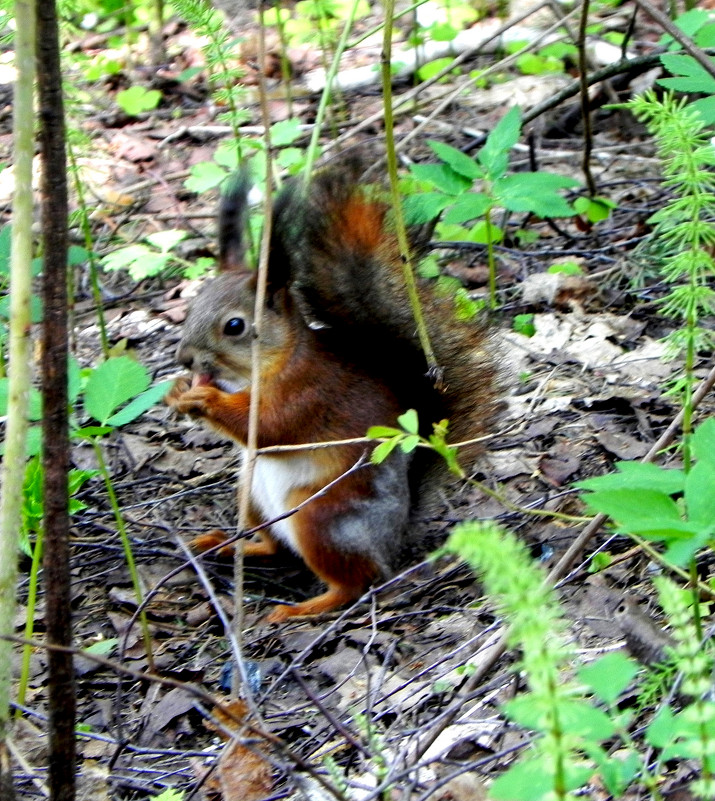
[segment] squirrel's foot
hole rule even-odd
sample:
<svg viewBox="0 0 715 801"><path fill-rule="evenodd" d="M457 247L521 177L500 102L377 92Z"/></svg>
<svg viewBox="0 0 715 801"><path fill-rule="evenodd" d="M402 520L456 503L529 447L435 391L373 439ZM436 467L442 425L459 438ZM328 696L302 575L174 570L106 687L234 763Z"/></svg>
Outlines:
<svg viewBox="0 0 715 801"><path fill-rule="evenodd" d="M217 529L194 537L189 543L191 548L202 553L211 550L217 549L217 556L224 558L233 557L236 545L232 542L220 547L224 543L231 538L226 532ZM244 557L264 557L274 555L278 550L278 545L270 536L265 535L258 541L249 540L244 542Z"/></svg>
<svg viewBox="0 0 715 801"><path fill-rule="evenodd" d="M165 402L180 414L186 414L192 416L205 416L209 413L209 409L216 405L217 397L221 391L215 387L209 385L191 386L186 378L179 378L165 397Z"/></svg>
<svg viewBox="0 0 715 801"><path fill-rule="evenodd" d="M234 544L230 544L220 547L224 543L229 539L229 535L224 531L216 529L204 534L199 535L191 539L189 545L194 550L203 553L207 551L217 549L217 556L224 558L232 557L234 550Z"/></svg>
<svg viewBox="0 0 715 801"><path fill-rule="evenodd" d="M294 617L305 617L317 615L334 610L356 599L362 593L359 588L349 587L330 587L325 593L303 602L293 605L282 604L277 606L266 616L265 621L269 623L279 623Z"/></svg>

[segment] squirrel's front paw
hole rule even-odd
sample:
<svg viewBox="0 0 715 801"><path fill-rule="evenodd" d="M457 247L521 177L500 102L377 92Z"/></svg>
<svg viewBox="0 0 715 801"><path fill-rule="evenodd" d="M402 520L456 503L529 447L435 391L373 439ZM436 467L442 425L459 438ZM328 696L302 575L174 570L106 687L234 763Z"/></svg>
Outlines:
<svg viewBox="0 0 715 801"><path fill-rule="evenodd" d="M196 386L192 387L186 379L180 378L175 383L171 390L165 397L165 402L173 408L180 414L186 414L192 416L206 416L209 412L212 402L216 400L219 390L211 386Z"/></svg>
<svg viewBox="0 0 715 801"><path fill-rule="evenodd" d="M190 377L186 376L177 378L169 391L164 397L164 403L172 407L177 399L191 388L191 382Z"/></svg>

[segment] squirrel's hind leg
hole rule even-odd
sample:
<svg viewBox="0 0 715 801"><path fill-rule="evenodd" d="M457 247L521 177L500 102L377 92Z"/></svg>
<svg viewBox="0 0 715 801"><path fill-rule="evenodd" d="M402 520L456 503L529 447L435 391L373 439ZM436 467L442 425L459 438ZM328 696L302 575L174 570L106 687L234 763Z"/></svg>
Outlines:
<svg viewBox="0 0 715 801"><path fill-rule="evenodd" d="M279 622L292 617L317 615L334 610L359 598L371 584L384 572L370 555L361 551L368 551L369 543L361 543L365 547L355 550L345 550L350 544L339 541L335 544L328 533L335 524L335 517L342 511L328 496L315 500L292 517L297 549L308 568L328 586L327 592L294 605L278 605L266 618L267 622Z"/></svg>
<svg viewBox="0 0 715 801"><path fill-rule="evenodd" d="M334 610L354 600L362 594L362 590L341 586L331 586L326 592L313 598L294 605L283 604L276 606L273 610L265 619L268 623L279 623L293 617L313 616Z"/></svg>

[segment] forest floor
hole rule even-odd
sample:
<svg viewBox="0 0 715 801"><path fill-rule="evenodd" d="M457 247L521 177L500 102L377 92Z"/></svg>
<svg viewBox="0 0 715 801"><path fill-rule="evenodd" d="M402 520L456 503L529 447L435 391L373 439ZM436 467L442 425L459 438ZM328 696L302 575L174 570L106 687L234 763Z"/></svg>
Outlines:
<svg viewBox="0 0 715 801"><path fill-rule="evenodd" d="M88 507L74 518L72 552L74 622L77 646L117 640L108 657L133 673L81 657L77 658L79 749L83 799L141 799L171 786L216 799L232 773L237 784L224 798L328 797L319 783L330 761L345 774L349 797L370 799L382 770L392 769L399 798L472 800L484 797L484 779L501 772L530 736L506 721L499 708L521 685L509 651L490 664L499 623L468 568L452 557L406 565L404 572L344 611L274 626L263 620L272 603L307 598L317 590L311 573L289 556L246 565L243 652L251 679L248 693L273 741L257 760L250 750L232 754L232 767L206 773L225 745L208 723L207 699L190 690L197 686L218 698L225 696L230 647L215 605L230 617L233 610L233 567L217 559L195 560L178 544L205 530L234 527L237 453L222 437L159 406L113 434L104 445L144 588L153 591L146 607L155 672L176 682L173 687L140 679L149 666L127 567L104 486L95 478L78 495ZM513 507L467 484L448 498L434 528L436 542L461 520L494 520L515 531L546 569L555 566L582 531L582 525L528 513L532 509L584 514L572 482L611 471L615 461L641 459L678 414L677 403L664 395L664 383L677 367L663 361L663 337L672 327L659 313L658 300L667 292L648 253L648 219L664 200L652 140L635 120L623 110L594 110L592 169L600 194L616 204L608 219L593 225L576 218L553 222L512 214L498 257L500 309L494 320L494 345L503 364L507 408L475 476ZM195 195L183 186L191 165L211 159L218 140L215 113L201 75L181 83L175 75L200 61L200 44L190 30L171 22L165 31L173 62L163 71L127 67L114 82L94 87L72 119L92 141L77 151L99 253L169 228L189 230L181 254L187 261L214 251L216 192ZM633 616L657 616L649 588L653 562L629 541L602 528L586 541L561 574L557 589L584 660L632 641ZM431 116L455 78L431 87L395 123L396 138L417 132L401 153L402 162L429 160L428 138L469 149L517 102L525 113L573 81L572 75L522 75L504 70L504 79L484 89L455 94L442 110ZM103 275L104 308L111 344L122 343L160 380L179 374L175 353L191 281L158 277L135 283L123 272ZM510 168L550 170L582 180L583 135L576 97L529 122ZM39 648L33 655L25 721L15 740L26 766L15 773L20 798L42 797L47 658ZM357 131L356 125L382 108L380 90L374 85L344 92L338 126L352 144L382 142L381 121ZM84 275L77 283L74 316L75 353L84 366L101 360L95 304ZM477 298L486 294L486 259L483 247L456 250L444 262ZM163 99L158 110L132 119L121 113L112 98L123 81L161 88ZM308 124L315 114L316 96L303 90L305 66L294 64L297 95L290 112ZM641 21L632 48L648 54L661 34ZM274 121L287 118L290 110L276 80L269 105ZM594 103L628 99L632 83L594 92ZM511 330L514 316L532 312L536 334L529 337ZM77 443L73 455L75 467L95 467L93 448ZM589 569L597 551L609 552L613 562L598 574ZM72 47L90 56L107 46L88 37ZM354 65L378 64L379 46L366 47ZM625 30L631 11L609 12L609 27ZM566 261L580 265L578 275L552 274L547 268ZM493 64L495 55L476 55L466 63L469 69ZM528 244L517 244L519 229L536 234ZM247 126L259 124L258 106L252 103ZM35 611L36 631L42 631L43 600ZM663 793L665 797L688 776L677 775ZM712 397L698 412L703 418L715 408ZM409 80L395 84L397 95L410 90ZM7 153L9 133L1 133L0 150ZM28 576L24 572L19 597L25 598ZM606 798L603 788L592 787L593 797ZM18 627L28 610L21 599ZM483 668L478 684L468 677ZM664 458L677 466L677 453Z"/></svg>

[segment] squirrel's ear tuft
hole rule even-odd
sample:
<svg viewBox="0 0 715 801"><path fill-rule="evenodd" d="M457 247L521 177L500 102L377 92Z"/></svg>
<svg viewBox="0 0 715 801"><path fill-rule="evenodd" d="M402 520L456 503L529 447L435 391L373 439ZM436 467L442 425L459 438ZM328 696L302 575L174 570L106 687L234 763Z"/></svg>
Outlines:
<svg viewBox="0 0 715 801"><path fill-rule="evenodd" d="M248 170L244 168L229 179L221 197L218 222L219 264L219 272L239 271L245 269L244 261L245 251L245 231L247 215L247 199L251 184Z"/></svg>

